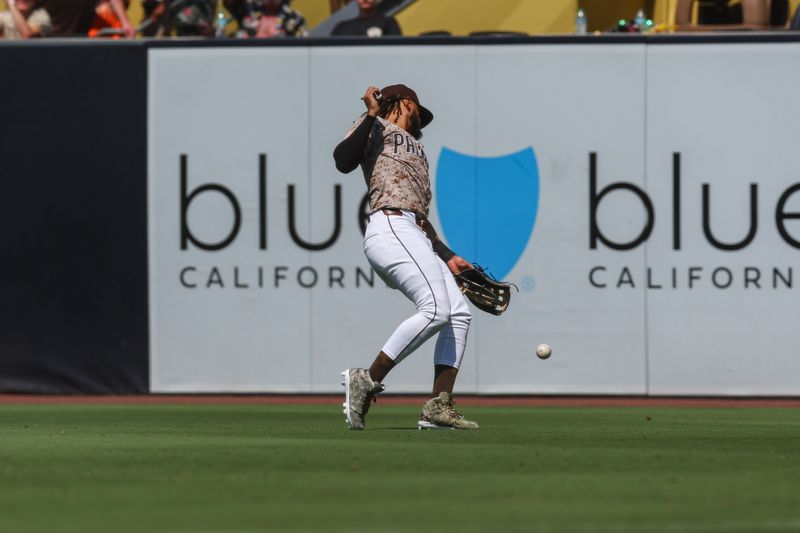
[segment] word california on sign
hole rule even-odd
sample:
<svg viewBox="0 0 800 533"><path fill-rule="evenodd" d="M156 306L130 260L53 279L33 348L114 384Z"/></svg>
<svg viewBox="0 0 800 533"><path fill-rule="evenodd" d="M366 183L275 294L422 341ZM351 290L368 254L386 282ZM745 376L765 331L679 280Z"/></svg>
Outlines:
<svg viewBox="0 0 800 533"><path fill-rule="evenodd" d="M725 265L649 266L640 271L630 266L612 268L602 265L591 266L588 275L590 286L600 289L646 288L650 290L669 289L694 289L707 286L722 290L732 288L751 290L768 289L794 289L794 265L729 266ZM598 190L597 165L597 154L593 151L589 155L589 249L596 250L601 245L622 252L633 250L649 241L656 221L656 212L651 198L641 187L629 182L614 182ZM645 211L645 218L641 230L634 239L620 242L605 233L598 220L597 212L602 200L615 191L627 191L635 196ZM741 226L742 220L747 221L747 230L740 240L726 242L716 236L712 227L712 189L710 183L703 183L701 187L702 205L702 234L707 244L717 250L732 253L746 250L757 238L759 217L759 186L756 182L749 185L749 201L745 216L732 222ZM672 159L672 176L671 249L675 252L682 251L682 236L686 229L682 224L682 208L688 191L684 192L681 179L681 153L675 152ZM800 183L793 183L785 188L774 203L774 227L781 240L791 248L800 249L800 240L791 233L788 223L800 219L800 211L790 211L787 206L792 196L800 190Z"/></svg>

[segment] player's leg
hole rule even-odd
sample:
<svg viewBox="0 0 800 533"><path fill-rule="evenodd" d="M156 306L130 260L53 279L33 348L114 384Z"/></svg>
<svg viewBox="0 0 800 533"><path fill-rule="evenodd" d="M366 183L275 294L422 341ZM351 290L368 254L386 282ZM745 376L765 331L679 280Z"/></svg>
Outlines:
<svg viewBox="0 0 800 533"><path fill-rule="evenodd" d="M378 213L371 216L365 237L364 249L370 263L377 274L390 286L398 289L416 305L417 312L402 323L389 338L369 370L357 368L349 369L343 373L346 390L344 409L348 426L352 429L362 429L372 398L383 389L381 382L392 368L448 322L450 318L450 305L446 286L437 256L433 252L429 241L422 230L416 225L413 215L407 214L400 216Z"/></svg>
<svg viewBox="0 0 800 533"><path fill-rule="evenodd" d="M451 321L441 329L438 336L434 356L434 370L433 397L423 405L418 425L419 429L478 429L478 424L465 418L455 409L452 394L454 385L464 353L472 314L466 300L444 262L440 261L445 278L451 305Z"/></svg>
<svg viewBox="0 0 800 533"><path fill-rule="evenodd" d="M410 216L381 215L375 222L383 231L378 235L365 241L365 253L373 268L381 277L390 281L390 285L398 289L415 304L418 311L399 325L383 346L379 359L389 358L396 364L415 351L419 346L449 323L451 318L451 307L446 279L441 267L441 260L435 255L428 239Z"/></svg>
<svg viewBox="0 0 800 533"><path fill-rule="evenodd" d="M453 276L444 262L440 260L440 267L443 273L450 303L450 321L440 330L437 340L434 353L434 364L436 368L434 378L433 395L437 396L440 392L452 393L456 376L464 355L472 314L466 299L460 290Z"/></svg>
<svg viewBox="0 0 800 533"><path fill-rule="evenodd" d="M376 382L382 382L388 374L394 367L397 363L385 353L381 351L373 362L368 371L371 379Z"/></svg>

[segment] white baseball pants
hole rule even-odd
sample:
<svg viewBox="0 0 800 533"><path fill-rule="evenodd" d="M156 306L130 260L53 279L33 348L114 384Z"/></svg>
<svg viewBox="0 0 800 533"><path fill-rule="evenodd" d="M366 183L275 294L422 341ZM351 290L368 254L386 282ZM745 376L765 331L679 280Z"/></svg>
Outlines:
<svg viewBox="0 0 800 533"><path fill-rule="evenodd" d="M459 289L449 268L433 251L431 242L415 221L415 216L412 212L402 211L402 216L390 215L378 211L370 215L364 239L364 252L374 271L391 287L399 290L417 307L417 313L402 322L386 342L381 351L398 363L416 349L435 333L439 333L434 352L434 364L458 368L463 358L471 316L467 301Z"/></svg>

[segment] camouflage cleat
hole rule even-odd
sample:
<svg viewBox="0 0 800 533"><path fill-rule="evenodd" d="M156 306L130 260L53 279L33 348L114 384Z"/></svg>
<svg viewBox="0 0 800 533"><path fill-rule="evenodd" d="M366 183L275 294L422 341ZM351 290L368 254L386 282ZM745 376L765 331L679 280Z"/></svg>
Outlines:
<svg viewBox="0 0 800 533"><path fill-rule="evenodd" d="M454 407L454 402L450 393L442 392L438 396L429 400L423 405L418 424L418 429L478 429L479 427L476 422L465 419Z"/></svg>
<svg viewBox="0 0 800 533"><path fill-rule="evenodd" d="M372 381L367 370L360 368L354 368L342 371L343 380L342 384L345 386L346 400L343 406L343 410L348 428L352 430L362 430L365 426L364 419L375 396L384 390L384 385Z"/></svg>

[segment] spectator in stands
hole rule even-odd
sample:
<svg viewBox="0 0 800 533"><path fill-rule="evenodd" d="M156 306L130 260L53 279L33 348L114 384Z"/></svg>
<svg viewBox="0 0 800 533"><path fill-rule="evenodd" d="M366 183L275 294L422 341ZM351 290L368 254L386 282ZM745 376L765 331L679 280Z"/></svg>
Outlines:
<svg viewBox="0 0 800 533"><path fill-rule="evenodd" d="M162 37L167 27L167 4L162 0L142 0L142 6L144 14L144 18L143 23L145 27L142 32L145 37Z"/></svg>
<svg viewBox="0 0 800 533"><path fill-rule="evenodd" d="M245 38L249 37L264 38L287 36L299 37L308 35L304 17L296 10L290 7L290 0L223 0L224 5L237 21L240 26L236 37Z"/></svg>
<svg viewBox="0 0 800 533"><path fill-rule="evenodd" d="M378 11L377 6L378 0L357 0L359 10L359 14L358 18L343 21L338 23L332 31L332 35L349 35L364 36L372 38L376 38L389 35L393 35L397 36L402 35L400 27L396 20L392 17L385 16Z"/></svg>
<svg viewBox="0 0 800 533"><path fill-rule="evenodd" d="M151 21L143 31L143 35L158 37L171 34L173 30L177 36L211 36L214 30L213 26L217 3L217 0L187 0L177 5L177 8L173 8L174 0L142 0L145 17Z"/></svg>
<svg viewBox="0 0 800 533"><path fill-rule="evenodd" d="M97 2L95 9L95 16L88 32L88 36L93 37L100 36L102 31L112 29L120 31L122 36L129 37L134 37L135 31L127 16L128 0L115 1L107 0ZM120 35L115 35L114 38L119 38Z"/></svg>
<svg viewBox="0 0 800 533"><path fill-rule="evenodd" d="M789 29L794 30L800 30L800 5L798 5L792 18L789 24Z"/></svg>
<svg viewBox="0 0 800 533"><path fill-rule="evenodd" d="M97 9L107 3L111 10L119 21L120 27L127 38L135 36L135 31L127 16L125 3L121 0L42 0L42 4L51 17L53 30L52 34L59 36L74 36L79 35L86 36L91 29L96 26L95 22L98 15Z"/></svg>
<svg viewBox="0 0 800 533"><path fill-rule="evenodd" d="M36 37L46 37L52 29L50 18L46 10L41 7L41 0L6 0L8 11L0 12L0 38L13 39L26 39Z"/></svg>

